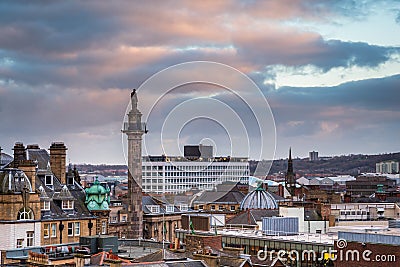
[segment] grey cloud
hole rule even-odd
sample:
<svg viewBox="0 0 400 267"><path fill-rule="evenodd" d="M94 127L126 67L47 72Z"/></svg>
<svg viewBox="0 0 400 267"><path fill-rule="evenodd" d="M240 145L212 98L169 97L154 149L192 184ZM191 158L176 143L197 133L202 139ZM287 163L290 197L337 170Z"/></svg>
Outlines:
<svg viewBox="0 0 400 267"><path fill-rule="evenodd" d="M357 81L345 83L334 87L290 88L292 87L285 87L275 91L275 94L268 95L272 98L278 98L282 100L287 100L294 104L298 103L305 106L312 104L316 104L319 106L343 106L359 108L363 108L377 110L399 110L398 99L400 99L400 92L398 89L400 85L400 75L395 75L389 77Z"/></svg>

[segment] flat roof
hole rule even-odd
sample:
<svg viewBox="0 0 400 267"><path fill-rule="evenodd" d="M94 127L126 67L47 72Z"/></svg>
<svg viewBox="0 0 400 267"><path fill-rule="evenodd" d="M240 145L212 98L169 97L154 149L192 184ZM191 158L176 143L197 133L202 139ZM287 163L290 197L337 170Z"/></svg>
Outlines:
<svg viewBox="0 0 400 267"><path fill-rule="evenodd" d="M223 236L229 236L234 237L254 239L265 240L271 240L289 242L308 243L313 244L333 246L334 241L338 239L337 233L319 234L300 233L296 235L263 235L261 230L255 231L256 230L234 229L227 229L217 229L217 233ZM195 232L200 233L216 235L214 229L213 229L209 231L200 231L196 230ZM184 232L188 232L187 230L179 229L178 231Z"/></svg>

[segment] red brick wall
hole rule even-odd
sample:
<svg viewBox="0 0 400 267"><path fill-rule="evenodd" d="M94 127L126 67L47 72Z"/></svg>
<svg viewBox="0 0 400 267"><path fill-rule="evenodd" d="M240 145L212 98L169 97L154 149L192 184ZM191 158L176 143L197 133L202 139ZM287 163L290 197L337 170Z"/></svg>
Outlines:
<svg viewBox="0 0 400 267"><path fill-rule="evenodd" d="M369 267L367 266L376 267L376 266L383 267L387 267L400 266L400 246L396 246L380 244L372 244L368 243L364 244L356 242L347 242L347 246L342 249L338 249L335 243L335 247L338 251L337 255L337 259L335 262L335 267ZM351 260L351 256L347 256L349 260L346 260L346 252L350 250L355 250L359 251L360 259L359 261L355 260ZM369 262L363 258L363 252L367 250L372 252L370 255L366 254L366 258L371 260ZM387 261L381 261L386 257ZM390 255L392 257L389 262Z"/></svg>
<svg viewBox="0 0 400 267"><path fill-rule="evenodd" d="M187 236L186 234L186 245L188 250L191 251L195 251L200 248L201 249L202 249L208 246L209 247L214 250L218 250L222 249L222 236L220 235L213 236L199 235L192 235L188 234Z"/></svg>

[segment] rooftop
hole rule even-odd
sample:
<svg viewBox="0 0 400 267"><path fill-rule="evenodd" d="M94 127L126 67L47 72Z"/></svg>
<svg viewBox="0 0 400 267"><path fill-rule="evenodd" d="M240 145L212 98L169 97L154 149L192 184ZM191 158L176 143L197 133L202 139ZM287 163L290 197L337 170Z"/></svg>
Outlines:
<svg viewBox="0 0 400 267"><path fill-rule="evenodd" d="M244 238L253 239L268 240L293 242L306 243L325 245L333 245L334 241L338 239L337 233L320 234L316 234L300 233L296 235L291 235L287 236L283 235L263 235L261 230L233 229L223 228L225 229L218 229L217 231L219 235L226 236ZM195 232L201 234L211 235L215 235L214 229L208 232L195 230ZM177 232L187 232L187 230L179 229L178 228Z"/></svg>

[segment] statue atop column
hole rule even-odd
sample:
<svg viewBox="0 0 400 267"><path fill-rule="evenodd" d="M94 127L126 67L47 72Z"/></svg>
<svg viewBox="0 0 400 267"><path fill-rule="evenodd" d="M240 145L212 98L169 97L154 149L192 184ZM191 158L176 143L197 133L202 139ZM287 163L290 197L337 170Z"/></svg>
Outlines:
<svg viewBox="0 0 400 267"><path fill-rule="evenodd" d="M136 89L133 89L131 93L131 98L132 110L137 110L137 106L138 100L137 98Z"/></svg>

